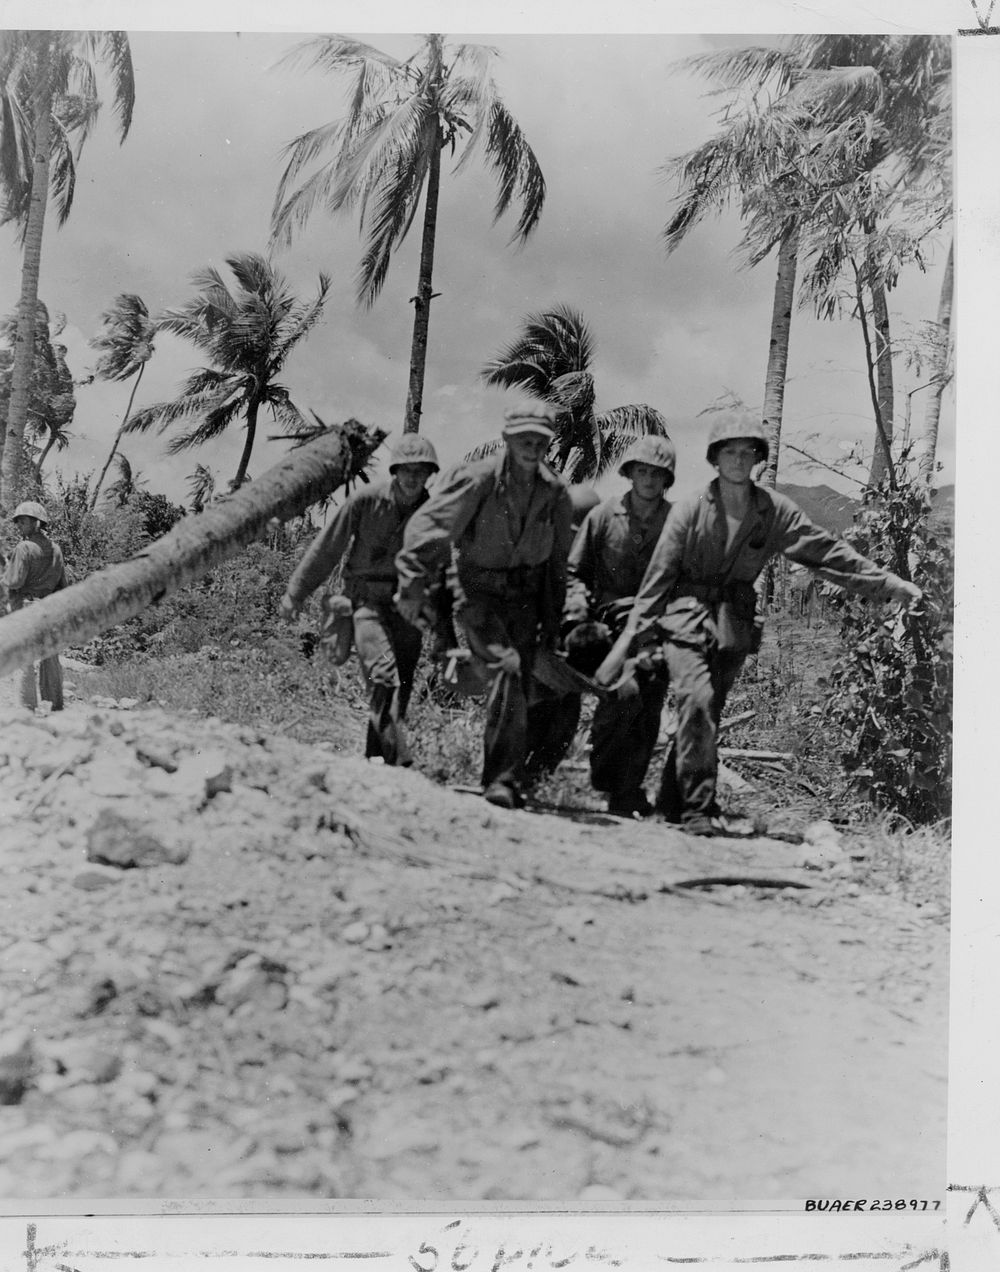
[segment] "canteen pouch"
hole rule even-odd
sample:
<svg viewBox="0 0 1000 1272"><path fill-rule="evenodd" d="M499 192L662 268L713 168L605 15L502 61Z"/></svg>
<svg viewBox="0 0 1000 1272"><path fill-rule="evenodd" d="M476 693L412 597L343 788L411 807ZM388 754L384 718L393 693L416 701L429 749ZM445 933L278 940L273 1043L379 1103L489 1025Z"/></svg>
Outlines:
<svg viewBox="0 0 1000 1272"><path fill-rule="evenodd" d="M343 665L350 656L353 640L353 606L349 597L342 595L332 595L328 594L323 597L320 643L324 651L335 666Z"/></svg>

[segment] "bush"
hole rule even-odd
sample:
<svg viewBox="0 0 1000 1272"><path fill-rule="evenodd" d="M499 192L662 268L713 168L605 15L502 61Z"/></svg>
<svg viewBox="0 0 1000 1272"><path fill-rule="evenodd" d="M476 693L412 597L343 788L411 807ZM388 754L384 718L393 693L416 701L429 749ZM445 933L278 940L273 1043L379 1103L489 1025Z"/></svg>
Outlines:
<svg viewBox="0 0 1000 1272"><path fill-rule="evenodd" d="M842 758L853 786L877 808L901 813L915 824L925 824L949 815L951 804L951 736L953 596L953 545L949 529L935 524L925 486L907 478L894 490L884 486L867 494L855 528L845 536L858 550L920 586L925 596L915 612L892 613L854 597L837 598L843 649L827 679L826 715L842 736Z"/></svg>

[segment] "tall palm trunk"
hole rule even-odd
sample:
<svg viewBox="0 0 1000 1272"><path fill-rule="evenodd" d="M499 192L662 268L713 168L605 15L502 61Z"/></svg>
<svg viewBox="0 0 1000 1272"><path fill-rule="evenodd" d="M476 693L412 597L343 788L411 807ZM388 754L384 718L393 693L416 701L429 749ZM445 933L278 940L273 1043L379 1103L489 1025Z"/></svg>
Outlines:
<svg viewBox="0 0 1000 1272"><path fill-rule="evenodd" d="M409 383L403 432L418 432L421 416L429 326L430 306L432 298L432 277L440 178L440 156L442 141L439 122L435 116L433 125L434 133L429 162L427 191L423 224L418 290L413 300L415 311L410 364Z"/></svg>
<svg viewBox="0 0 1000 1272"><path fill-rule="evenodd" d="M231 491L236 491L244 484L255 439L259 402L255 398L248 404L246 419L246 439L237 471L231 486Z"/></svg>
<svg viewBox="0 0 1000 1272"><path fill-rule="evenodd" d="M115 437L107 459L100 474L91 497L90 506L91 512L96 506L99 492L115 455L123 433L124 428L129 418L137 389L145 368L145 363L142 363L134 380L127 407Z"/></svg>
<svg viewBox="0 0 1000 1272"><path fill-rule="evenodd" d="M30 383L34 360L36 322L42 241L49 186L52 121L52 91L48 73L48 32L38 34L44 40L42 65L43 79L34 102L35 116L32 182L25 232L17 333L15 342L10 404L5 434L2 440L2 469L0 473L0 505L9 509L16 503L22 483L24 438L30 395Z"/></svg>
<svg viewBox="0 0 1000 1272"><path fill-rule="evenodd" d="M763 484L773 489L776 484L783 413L783 407L797 267L797 255L800 232L797 221L782 237L779 247L777 276L775 286L763 409L763 423L768 432L769 456L766 469L763 475Z"/></svg>
<svg viewBox="0 0 1000 1272"><path fill-rule="evenodd" d="M880 426L876 431L873 459L868 481L868 486L874 488L883 480L891 463L891 448L894 430L894 384L889 314L885 286L879 276L873 255L869 247L866 266L872 303L872 319L875 365ZM868 224L865 228L869 234L874 232L874 224Z"/></svg>
<svg viewBox="0 0 1000 1272"><path fill-rule="evenodd" d="M932 365L933 385L928 396L925 418L925 436L919 464L920 477L929 485L934 476L939 422L942 396L947 382L947 369L950 347L950 332L953 300L954 280L953 262L954 244L953 239L950 244L943 278L937 319L940 343Z"/></svg>

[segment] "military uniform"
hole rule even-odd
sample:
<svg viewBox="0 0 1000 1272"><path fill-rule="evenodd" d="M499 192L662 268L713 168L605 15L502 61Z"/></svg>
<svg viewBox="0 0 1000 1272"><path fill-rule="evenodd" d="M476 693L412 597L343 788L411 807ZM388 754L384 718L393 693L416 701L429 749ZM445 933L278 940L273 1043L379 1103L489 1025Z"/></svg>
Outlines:
<svg viewBox="0 0 1000 1272"><path fill-rule="evenodd" d="M507 455L459 465L443 478L433 496L407 523L403 546L396 559L401 598L419 598L446 546L455 545L456 619L465 632L472 652L488 663L497 659L490 645L515 649L520 659L520 671L500 670L493 677L487 699L483 770L484 789L500 784L516 792L524 781L524 762L530 746L527 706L534 654L540 640L556 640L566 587L566 564L571 538L572 507L565 482L542 464L526 489L514 481Z"/></svg>
<svg viewBox="0 0 1000 1272"><path fill-rule="evenodd" d="M678 708L677 734L667 758L657 804L669 820L691 821L716 815L717 729L728 694L747 656L759 646L760 628L754 584L770 557L778 552L817 571L825 579L873 600L892 599L898 579L813 523L787 496L751 483L751 506L731 541L718 478L705 491L675 505L653 553L627 625L639 644L666 636L665 653Z"/></svg>
<svg viewBox="0 0 1000 1272"><path fill-rule="evenodd" d="M568 604L578 609L586 602L593 617L615 629L624 601L635 597L671 507L664 499L648 521L640 521L634 512L631 491L603 502L586 517L570 550ZM590 767L593 788L610 794L612 806L625 808L640 793L657 740L666 688L665 680L640 672L637 676L638 694L599 700L592 721Z"/></svg>
<svg viewBox="0 0 1000 1272"><path fill-rule="evenodd" d="M369 696L369 718L364 755L382 757L386 763L405 765L412 761L403 726L421 649L421 630L401 617L392 603L396 585L395 558L402 545L405 526L415 510L429 498L425 489L413 505L401 505L394 480L361 489L348 498L312 544L289 581L287 593L297 607L326 580L345 555L342 591L353 601L353 639Z"/></svg>
<svg viewBox="0 0 1000 1272"><path fill-rule="evenodd" d="M8 592L8 611L13 612L34 600L43 598L67 585L62 550L39 528L29 538L23 539L15 546L6 564L4 579ZM33 711L40 699L51 702L53 711L64 709L62 670L58 654L39 660L36 671L34 664L25 668L21 678L21 703Z"/></svg>

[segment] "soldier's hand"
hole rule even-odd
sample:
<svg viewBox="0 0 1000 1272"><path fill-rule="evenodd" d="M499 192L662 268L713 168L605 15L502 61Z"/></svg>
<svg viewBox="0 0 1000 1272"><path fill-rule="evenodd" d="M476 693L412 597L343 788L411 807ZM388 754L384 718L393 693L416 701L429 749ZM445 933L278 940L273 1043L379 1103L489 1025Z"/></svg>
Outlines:
<svg viewBox="0 0 1000 1272"><path fill-rule="evenodd" d="M300 611L300 607L287 592L282 597L279 604L279 613L281 618L287 622L291 622L296 619Z"/></svg>
<svg viewBox="0 0 1000 1272"><path fill-rule="evenodd" d="M423 598L418 596L405 596L397 592L393 598L396 609L403 618L412 625L416 626L421 618L423 606Z"/></svg>
<svg viewBox="0 0 1000 1272"><path fill-rule="evenodd" d="M919 603L923 596L922 590L916 585L894 575L890 582L890 587L892 599L909 608Z"/></svg>
<svg viewBox="0 0 1000 1272"><path fill-rule="evenodd" d="M594 675L594 680L599 684L605 687L611 687L618 679L625 664L632 637L632 633L626 627L613 646L610 652L597 669Z"/></svg>
<svg viewBox="0 0 1000 1272"><path fill-rule="evenodd" d="M504 672L515 674L520 672L521 666L520 656L515 648L494 643L487 645L487 650L491 660L487 664L492 671Z"/></svg>

